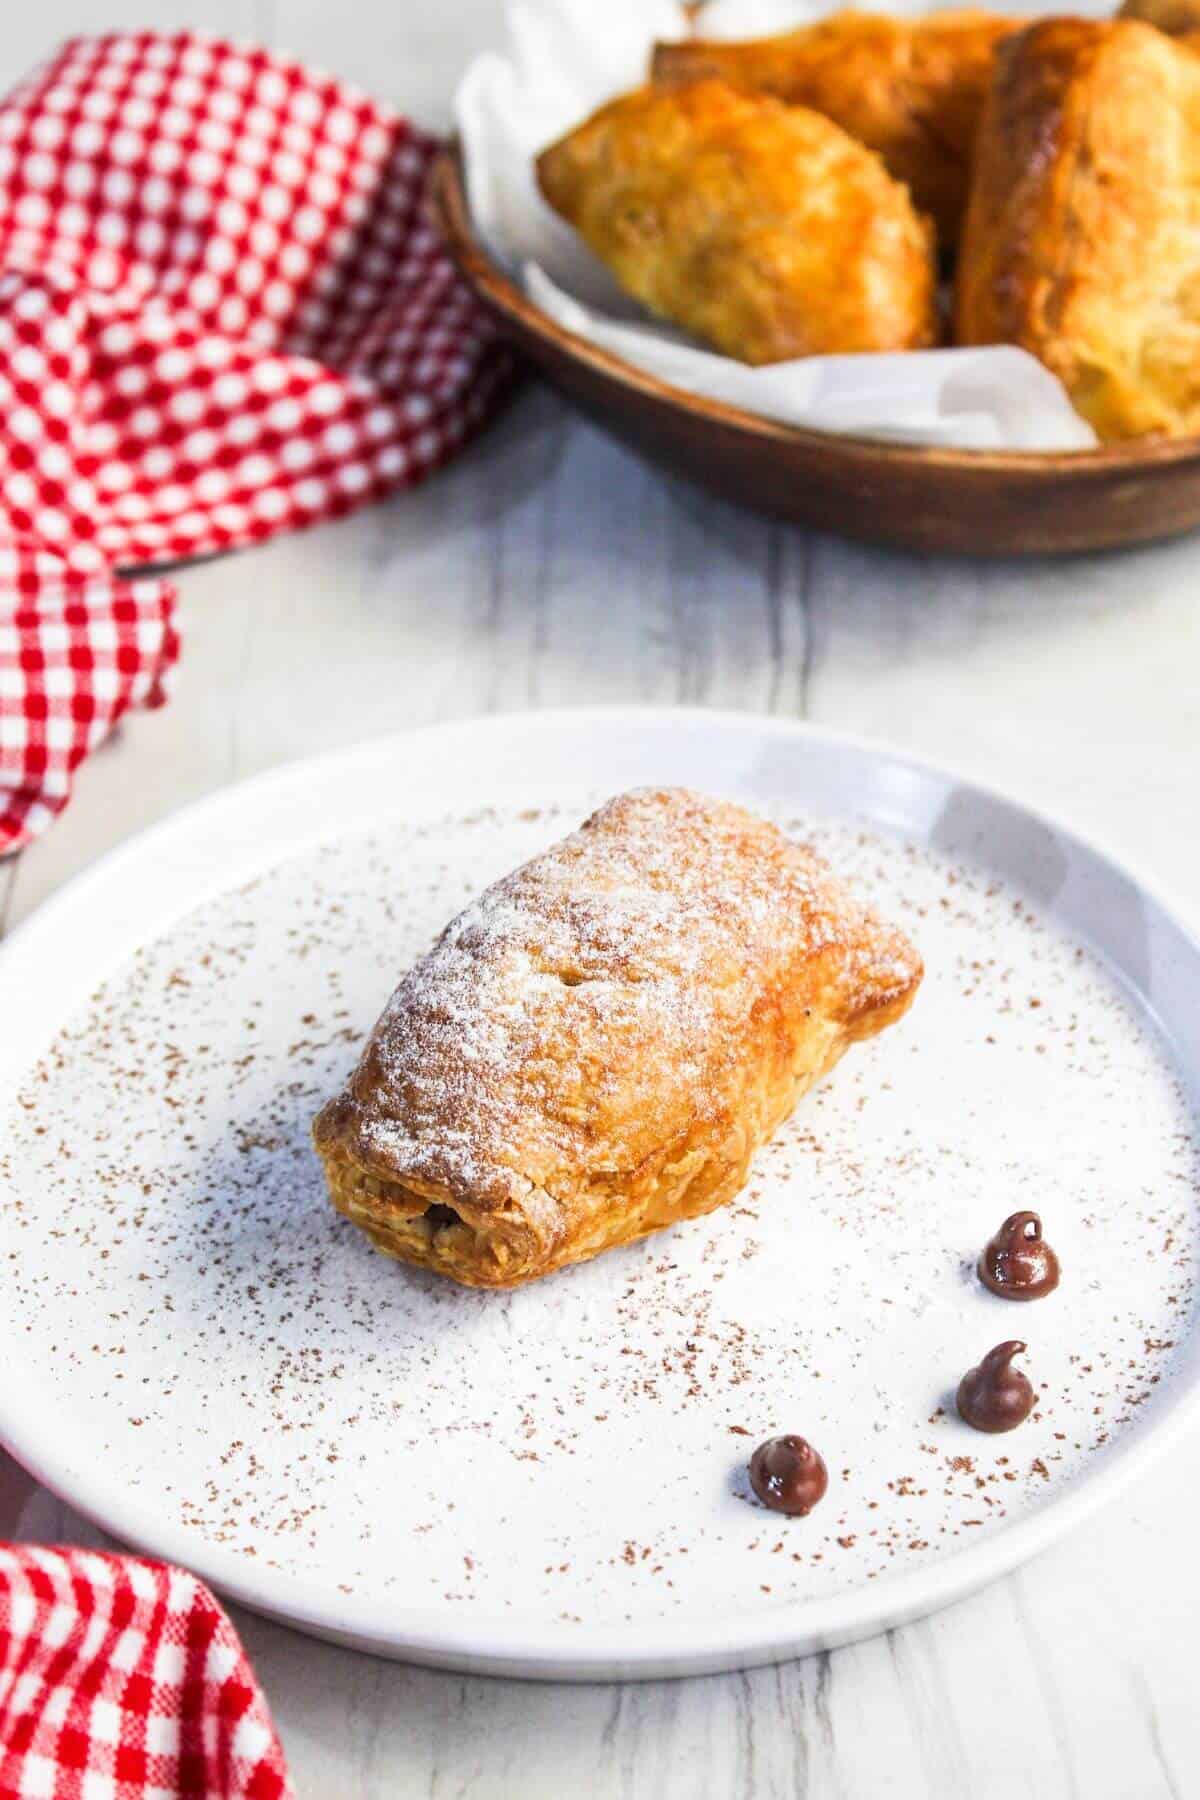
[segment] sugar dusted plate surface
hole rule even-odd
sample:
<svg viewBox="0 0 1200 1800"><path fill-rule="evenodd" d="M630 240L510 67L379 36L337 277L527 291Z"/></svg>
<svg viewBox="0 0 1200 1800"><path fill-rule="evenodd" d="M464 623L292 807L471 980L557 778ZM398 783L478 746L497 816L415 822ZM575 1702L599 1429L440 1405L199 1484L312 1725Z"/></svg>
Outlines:
<svg viewBox="0 0 1200 1800"><path fill-rule="evenodd" d="M129 847L48 908L0 956L0 1016L13 1020L0 1061L0 1279L10 1355L24 1376L0 1404L4 1441L28 1466L121 1537L190 1564L248 1604L369 1648L462 1666L547 1675L648 1674L746 1664L866 1633L959 1595L1049 1541L1173 1431L1195 1403L1200 1157L1194 1112L1200 955L1158 900L1061 830L947 776L800 728L707 715L639 713L493 721L392 740L234 790ZM341 1080L400 972L477 889L573 826L604 792L653 779L684 780L756 804L809 838L922 947L928 981L908 1021L851 1056L783 1131L732 1208L510 1295L466 1292L385 1261L327 1207L307 1133L313 1111ZM951 1391L965 1367L1006 1336L1027 1337L1039 1408L1017 1434L980 1438L953 1417ZM1065 1269L1058 1295L1018 1309L979 1287L972 1258L1008 1211L1037 1207ZM810 1436L831 1468L829 1498L807 1521L781 1521L752 1502L743 1470L754 1441L780 1429Z"/></svg>

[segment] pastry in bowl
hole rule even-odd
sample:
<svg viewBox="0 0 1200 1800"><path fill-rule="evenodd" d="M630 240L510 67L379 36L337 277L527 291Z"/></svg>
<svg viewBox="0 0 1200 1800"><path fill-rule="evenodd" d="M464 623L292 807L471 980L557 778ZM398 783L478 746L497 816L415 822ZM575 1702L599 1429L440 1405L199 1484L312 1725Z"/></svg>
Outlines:
<svg viewBox="0 0 1200 1800"><path fill-rule="evenodd" d="M817 855L742 808L678 789L649 789L612 799L578 831L491 887L448 926L429 953L401 980L344 1092L318 1116L313 1130L334 1205L388 1255L477 1287L512 1287L723 1205L743 1186L753 1156L812 1084L856 1041L873 1036L907 1012L922 977L921 959L908 941L856 901Z"/></svg>
<svg viewBox="0 0 1200 1800"><path fill-rule="evenodd" d="M957 241L966 200L972 144L989 84L995 45L1014 29L1014 20L975 10L954 10L912 20L849 10L776 37L741 42L695 39L657 45L652 61L653 79L664 84L710 77L822 113L881 156L892 175L909 187L917 208L933 216L941 244L951 248Z"/></svg>
<svg viewBox="0 0 1200 1800"><path fill-rule="evenodd" d="M644 88L613 101L539 156L536 170L543 195L640 303L733 358L755 366L826 353L912 349L931 345L937 336L935 260L931 230L877 156L820 114L707 80L678 88Z"/></svg>
<svg viewBox="0 0 1200 1800"><path fill-rule="evenodd" d="M1200 33L1200 0L1125 0L1117 16L1123 19L1135 19L1151 25L1170 36L1187 38ZM1200 41L1198 36L1192 48Z"/></svg>
<svg viewBox="0 0 1200 1800"><path fill-rule="evenodd" d="M957 339L964 344L1018 343L1060 377L1073 403L1104 441L1200 431L1200 56L1140 21L1056 18L1040 22L999 46L993 83L982 121L957 280Z"/></svg>

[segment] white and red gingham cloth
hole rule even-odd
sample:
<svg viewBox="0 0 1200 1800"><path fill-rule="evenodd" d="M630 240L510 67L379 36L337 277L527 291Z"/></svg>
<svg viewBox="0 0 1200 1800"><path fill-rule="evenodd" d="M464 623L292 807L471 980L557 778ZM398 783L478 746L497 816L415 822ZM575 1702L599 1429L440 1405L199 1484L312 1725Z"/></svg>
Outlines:
<svg viewBox="0 0 1200 1800"><path fill-rule="evenodd" d="M114 573L232 547L335 516L423 477L453 454L487 416L508 373L508 359L439 242L425 211L435 140L344 86L259 50L197 36L136 33L73 40L0 104L0 856L30 840L65 805L75 768L129 707L158 705L178 649L170 582Z"/></svg>
<svg viewBox="0 0 1200 1800"><path fill-rule="evenodd" d="M198 37L142 33L73 41L0 104L0 855L27 843L67 803L74 769L130 707L157 705L178 650L171 582L131 570L242 544L332 517L424 476L456 451L486 417L508 375L508 361L436 239L424 210L436 142L362 96L261 51ZM190 1575L138 1559L0 1545L0 1798L273 1800L291 1793L277 1737L237 1637L210 1593Z"/></svg>
<svg viewBox="0 0 1200 1800"><path fill-rule="evenodd" d="M193 1577L160 1564L94 1552L0 1546L0 1800L272 1800L291 1800L292 1792L280 1744L235 1632L207 1589Z"/></svg>

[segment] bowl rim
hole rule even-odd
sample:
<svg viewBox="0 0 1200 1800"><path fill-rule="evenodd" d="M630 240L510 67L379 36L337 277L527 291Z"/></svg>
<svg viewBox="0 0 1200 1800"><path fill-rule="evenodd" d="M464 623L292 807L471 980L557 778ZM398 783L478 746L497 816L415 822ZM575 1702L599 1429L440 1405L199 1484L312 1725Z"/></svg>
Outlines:
<svg viewBox="0 0 1200 1800"><path fill-rule="evenodd" d="M875 467L918 468L929 472L995 474L1033 478L1066 474L1107 479L1123 473L1136 476L1200 463L1200 433L1181 438L1128 441L1092 449L1068 451L1025 451L955 448L897 443L851 433L821 431L773 420L729 404L688 393L649 374L557 323L529 299L487 246L470 212L461 140L456 135L439 151L432 168L430 186L432 214L454 263L481 300L523 337L532 337L556 353L653 403L762 444L870 460Z"/></svg>

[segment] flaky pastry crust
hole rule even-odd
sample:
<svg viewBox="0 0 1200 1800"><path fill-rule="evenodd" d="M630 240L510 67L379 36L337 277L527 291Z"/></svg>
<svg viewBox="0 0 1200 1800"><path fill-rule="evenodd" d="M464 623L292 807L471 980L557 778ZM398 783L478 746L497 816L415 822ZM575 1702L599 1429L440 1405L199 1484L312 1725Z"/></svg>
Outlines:
<svg viewBox="0 0 1200 1800"><path fill-rule="evenodd" d="M644 88L615 100L540 155L536 167L542 193L639 302L738 360L755 366L814 354L921 348L937 340L936 277L931 229L876 156L818 113L736 91L721 81L701 81L682 88Z"/></svg>
<svg viewBox="0 0 1200 1800"><path fill-rule="evenodd" d="M1118 13L1119 18L1140 20L1171 36L1186 39L1194 50L1200 43L1200 0L1125 0Z"/></svg>
<svg viewBox="0 0 1200 1800"><path fill-rule="evenodd" d="M429 954L406 975L372 1034L346 1090L319 1114L313 1132L334 1204L385 1253L481 1288L513 1286L720 1206L742 1187L753 1155L804 1093L856 1040L874 1035L909 1009L922 975L920 958L907 940L858 904L817 856L746 810L680 790L645 790L610 801L577 832L490 888L447 927Z"/></svg>
<svg viewBox="0 0 1200 1800"><path fill-rule="evenodd" d="M1200 429L1200 57L1142 22L1060 18L1042 21L1002 44L977 146L976 165L957 279L957 337L964 344L1014 343L1026 348L1061 378L1076 408L1105 440L1192 433Z"/></svg>
<svg viewBox="0 0 1200 1800"><path fill-rule="evenodd" d="M976 10L952 10L912 20L849 10L782 35L742 42L694 39L656 45L652 66L653 79L670 84L709 76L822 113L881 156L892 175L910 188L916 207L934 217L940 243L950 248L957 242L966 201L973 141L989 84L995 45L1015 28L1013 20Z"/></svg>

